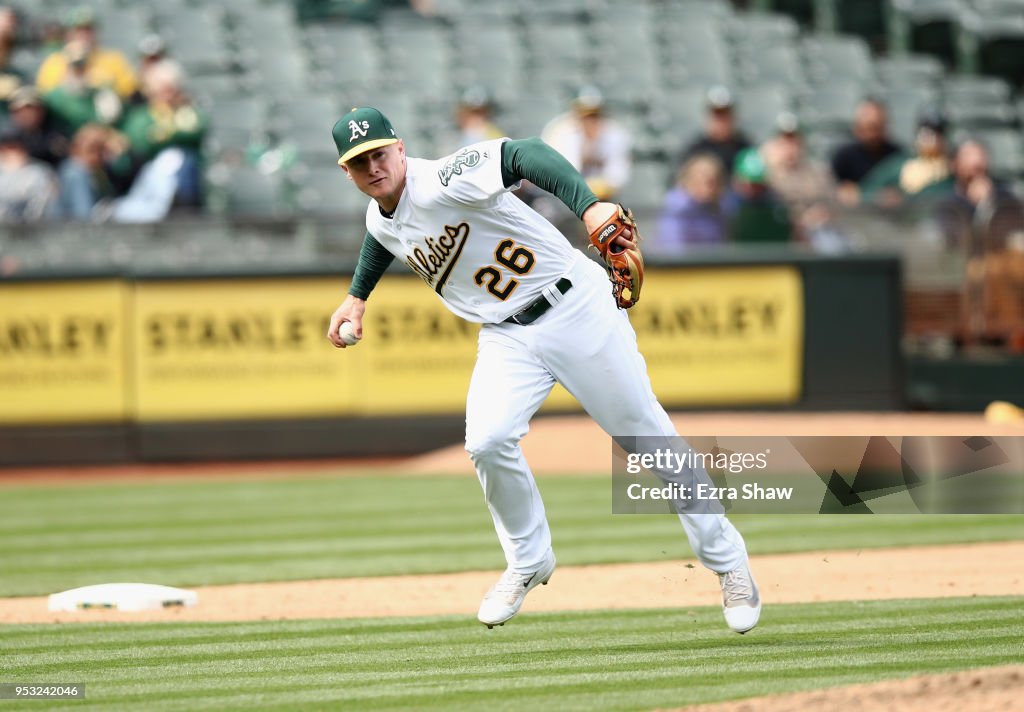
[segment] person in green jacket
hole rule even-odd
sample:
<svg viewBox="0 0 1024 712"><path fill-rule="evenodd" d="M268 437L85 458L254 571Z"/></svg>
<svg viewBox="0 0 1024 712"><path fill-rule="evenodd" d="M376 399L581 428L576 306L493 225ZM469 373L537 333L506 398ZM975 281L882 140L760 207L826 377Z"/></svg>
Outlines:
<svg viewBox="0 0 1024 712"><path fill-rule="evenodd" d="M150 162L166 149L179 149L185 154L185 164L179 176L179 191L177 205L197 205L200 201L200 183L202 159L202 145L208 126L207 116L195 106L183 88L183 74L178 64L170 60L163 60L148 69L143 90L148 102L129 110L121 127L131 146L131 153L137 166Z"/></svg>
<svg viewBox="0 0 1024 712"><path fill-rule="evenodd" d="M916 200L935 195L943 195L949 192L952 182L948 145L946 139L947 123L944 117L936 112L926 112L919 120L915 143L916 154L911 156L904 153L894 154L875 167L865 178L862 184L862 194L865 201L886 207L897 207L911 199Z"/></svg>
<svg viewBox="0 0 1024 712"><path fill-rule="evenodd" d="M733 243L787 243L793 238L793 225L786 207L769 188L765 163L758 149L748 148L738 153L733 172L733 191L737 199L737 206L730 222L730 238Z"/></svg>

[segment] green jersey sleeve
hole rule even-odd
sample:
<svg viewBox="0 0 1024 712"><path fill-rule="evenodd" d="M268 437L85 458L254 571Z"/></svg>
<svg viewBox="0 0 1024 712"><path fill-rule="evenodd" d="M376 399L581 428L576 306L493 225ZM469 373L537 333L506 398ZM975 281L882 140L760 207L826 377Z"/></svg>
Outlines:
<svg viewBox="0 0 1024 712"><path fill-rule="evenodd" d="M366 300L394 259L394 255L381 245L370 233L366 232L361 248L349 293L360 299Z"/></svg>
<svg viewBox="0 0 1024 712"><path fill-rule="evenodd" d="M506 187L524 179L553 194L581 218L585 210L598 200L578 171L559 153L538 138L533 138L507 141L502 144L502 178Z"/></svg>

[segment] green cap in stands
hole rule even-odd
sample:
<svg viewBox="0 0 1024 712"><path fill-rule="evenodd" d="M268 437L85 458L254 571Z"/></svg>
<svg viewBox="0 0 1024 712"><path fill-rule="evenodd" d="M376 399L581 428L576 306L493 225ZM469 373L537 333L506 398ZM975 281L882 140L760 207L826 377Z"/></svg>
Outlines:
<svg viewBox="0 0 1024 712"><path fill-rule="evenodd" d="M338 164L341 165L356 156L370 150L395 143L399 140L389 120L377 108L361 107L353 109L335 123L332 133L339 155Z"/></svg>
<svg viewBox="0 0 1024 712"><path fill-rule="evenodd" d="M734 167L734 174L741 179L751 183L766 183L766 168L759 151L755 148L749 148L740 152L737 156Z"/></svg>

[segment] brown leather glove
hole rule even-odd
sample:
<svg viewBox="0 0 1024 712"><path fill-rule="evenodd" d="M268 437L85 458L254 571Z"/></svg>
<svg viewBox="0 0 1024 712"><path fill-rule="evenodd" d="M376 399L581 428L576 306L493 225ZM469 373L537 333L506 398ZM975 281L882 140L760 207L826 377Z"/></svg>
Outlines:
<svg viewBox="0 0 1024 712"><path fill-rule="evenodd" d="M642 255L638 247L626 248L616 242L617 237L622 236L637 244L640 238L636 222L631 212L620 205L617 212L589 235L590 242L597 249L607 266L613 287L613 295L619 308L628 309L638 302L644 276L644 264Z"/></svg>

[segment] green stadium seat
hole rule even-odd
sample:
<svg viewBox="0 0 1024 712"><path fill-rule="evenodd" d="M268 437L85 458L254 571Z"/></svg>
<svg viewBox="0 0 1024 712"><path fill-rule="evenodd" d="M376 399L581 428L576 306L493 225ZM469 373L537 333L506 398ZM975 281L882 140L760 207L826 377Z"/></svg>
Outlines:
<svg viewBox="0 0 1024 712"><path fill-rule="evenodd" d="M989 149L990 154L991 170L994 175L1004 179L1011 179L1024 176L1024 143L1020 131L1010 128L998 128L1000 129L977 130L972 132L973 136L984 142Z"/></svg>
<svg viewBox="0 0 1024 712"><path fill-rule="evenodd" d="M753 141L760 143L775 134L777 117L782 113L792 111L794 102L788 88L782 85L759 85L751 87L744 87L737 92L738 98L737 109L739 124Z"/></svg>
<svg viewBox="0 0 1024 712"><path fill-rule="evenodd" d="M853 2L846 0L823 0L831 5L831 12L834 18L834 30L844 34L859 36L869 43L874 49L884 49L887 45L887 10L890 0L857 0Z"/></svg>
<svg viewBox="0 0 1024 712"><path fill-rule="evenodd" d="M729 34L736 45L742 49L751 51L757 48L784 46L793 46L799 34L799 28L793 19L783 15L749 13L735 16L729 28Z"/></svg>
<svg viewBox="0 0 1024 712"><path fill-rule="evenodd" d="M892 0L893 10L890 19L890 46L898 50L904 50L936 56L948 67L958 66L959 61L958 38L959 28L967 14L967 8L961 0Z"/></svg>
<svg viewBox="0 0 1024 712"><path fill-rule="evenodd" d="M895 87L925 85L935 85L940 81L944 73L943 65L938 59L930 55L894 55L889 57L877 59L874 64L878 77L886 86Z"/></svg>
<svg viewBox="0 0 1024 712"><path fill-rule="evenodd" d="M296 184L296 198L297 206L302 213L320 216L327 216L365 212L369 199L355 188L347 178L342 170L336 165L308 165L299 167L294 173L293 179Z"/></svg>
<svg viewBox="0 0 1024 712"><path fill-rule="evenodd" d="M789 16L804 28L815 28L818 12L818 0L762 0L756 3L759 9Z"/></svg>
<svg viewBox="0 0 1024 712"><path fill-rule="evenodd" d="M615 199L636 212L655 211L661 207L666 186L669 181L668 171L663 161L638 161L633 164L630 177Z"/></svg>
<svg viewBox="0 0 1024 712"><path fill-rule="evenodd" d="M875 72L869 48L864 40L854 37L832 37L820 35L803 40L801 50L806 63L808 77L814 82L820 84L828 84L838 80L852 80L866 85L875 80Z"/></svg>
<svg viewBox="0 0 1024 712"><path fill-rule="evenodd" d="M247 166L227 171L223 178L210 178L209 182L221 186L226 195L226 205L228 212L237 215L257 217L282 217L292 213L287 201L280 178L266 175L256 169Z"/></svg>
<svg viewBox="0 0 1024 712"><path fill-rule="evenodd" d="M738 64L738 80L740 84L751 85L769 83L797 87L803 86L806 82L803 63L799 54L794 46L789 44L774 45L744 49L737 52Z"/></svg>
<svg viewBox="0 0 1024 712"><path fill-rule="evenodd" d="M1024 88L1024 11L1019 14L976 18L968 25L965 40L965 65L982 73L1000 77L1019 88Z"/></svg>
<svg viewBox="0 0 1024 712"><path fill-rule="evenodd" d="M802 121L816 130L841 130L849 126L854 115L857 104L865 97L865 90L859 83L836 83L820 86L800 95L799 100L799 116Z"/></svg>

